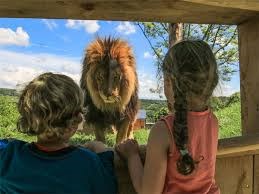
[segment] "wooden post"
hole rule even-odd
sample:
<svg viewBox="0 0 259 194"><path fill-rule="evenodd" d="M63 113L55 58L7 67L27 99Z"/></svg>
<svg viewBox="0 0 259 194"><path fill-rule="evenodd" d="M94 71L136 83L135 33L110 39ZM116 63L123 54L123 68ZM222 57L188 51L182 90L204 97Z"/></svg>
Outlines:
<svg viewBox="0 0 259 194"><path fill-rule="evenodd" d="M259 181L259 155L254 155L254 177L253 175L254 181L254 189L253 194L259 194L259 183L258 185Z"/></svg>
<svg viewBox="0 0 259 194"><path fill-rule="evenodd" d="M241 105L242 131L243 135L252 134L259 131L259 18L255 18L239 25L239 35L240 69L240 83L241 101Z"/></svg>
<svg viewBox="0 0 259 194"><path fill-rule="evenodd" d="M221 192L221 194L252 194L253 188L253 157L251 154L250 156L230 157L217 159L216 168L216 181L220 188Z"/></svg>
<svg viewBox="0 0 259 194"><path fill-rule="evenodd" d="M181 23L170 23L169 26L169 49L178 41L182 40L183 38L183 24ZM174 108L173 109L174 103L174 98L172 94L172 88L171 79L169 75L165 72L163 72L164 82L164 92L167 99L167 104L169 112L173 112Z"/></svg>

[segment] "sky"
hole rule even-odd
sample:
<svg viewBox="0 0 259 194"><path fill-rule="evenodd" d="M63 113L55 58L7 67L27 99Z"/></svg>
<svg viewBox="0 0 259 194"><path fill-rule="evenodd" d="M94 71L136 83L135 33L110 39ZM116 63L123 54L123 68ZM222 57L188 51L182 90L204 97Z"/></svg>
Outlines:
<svg viewBox="0 0 259 194"><path fill-rule="evenodd" d="M154 94L149 91L150 88L156 88L157 83L156 76L155 58L152 54L152 51L147 41L139 28L130 22L85 20L31 19L18 19L0 18L0 88L12 88L16 89L18 85L28 82L38 75L44 72L53 72L66 74L74 79L78 84L79 82L83 56L86 46L98 36L103 37L107 36L120 37L128 41L133 49L136 60L139 83L139 97L146 99L159 99L159 94ZM218 96L228 96L235 92L239 91L239 73L235 73L231 81L226 83L220 82L214 94Z"/></svg>

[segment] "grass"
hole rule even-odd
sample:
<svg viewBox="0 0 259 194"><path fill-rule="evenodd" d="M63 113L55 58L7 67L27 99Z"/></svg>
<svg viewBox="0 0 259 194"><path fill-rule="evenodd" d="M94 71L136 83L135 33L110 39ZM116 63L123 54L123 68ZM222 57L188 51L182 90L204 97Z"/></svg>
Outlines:
<svg viewBox="0 0 259 194"><path fill-rule="evenodd" d="M226 138L238 136L241 136L241 109L240 104L241 103L237 102L230 105L230 106L220 110L216 112L215 113L219 121L219 128L220 128L219 132L219 136L222 140L222 138Z"/></svg>
<svg viewBox="0 0 259 194"><path fill-rule="evenodd" d="M5 138L14 138L31 142L31 141L35 141L35 137L33 137L20 133L16 129L16 121L18 118L18 113L16 107L17 98L12 97L0 96L0 139ZM240 103L236 102L227 107L219 110L215 112L216 115L219 121L220 130L219 131L219 137L222 138L232 137L241 135L241 124ZM95 139L93 134L87 135L81 132L78 132L72 137L71 142L73 144L83 144L87 142ZM149 130L142 129L134 132L134 136L139 143L140 144L146 144L148 138ZM107 134L106 138L108 146L113 146L115 141L115 134Z"/></svg>

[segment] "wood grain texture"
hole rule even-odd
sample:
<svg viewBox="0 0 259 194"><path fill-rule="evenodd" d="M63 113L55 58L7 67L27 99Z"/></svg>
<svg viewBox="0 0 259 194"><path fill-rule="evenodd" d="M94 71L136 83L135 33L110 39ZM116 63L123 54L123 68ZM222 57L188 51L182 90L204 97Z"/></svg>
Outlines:
<svg viewBox="0 0 259 194"><path fill-rule="evenodd" d="M218 145L218 149L217 158L221 158L233 156L241 156L255 154L259 154L259 133L254 133L256 134L253 134L237 137L222 139L220 139Z"/></svg>
<svg viewBox="0 0 259 194"><path fill-rule="evenodd" d="M237 8L241 9L250 10L259 11L259 1L257 0L182 0L182 1L195 3L199 3L205 5L209 5L222 7L229 8Z"/></svg>
<svg viewBox="0 0 259 194"><path fill-rule="evenodd" d="M241 23L254 16L259 14L258 10L254 11L238 9L233 6L233 2L228 8L211 5L189 2L178 0L119 0L21 0L0 0L0 17L35 18L61 18L101 20L119 20L142 21L161 21L173 23L183 22L186 23L211 23L234 24ZM255 3L251 5L256 5Z"/></svg>
<svg viewBox="0 0 259 194"><path fill-rule="evenodd" d="M242 129L243 135L247 134L251 134L259 132L259 47L258 49L259 41L259 18L257 17L242 24L238 26L239 32L239 40L240 74L240 81L241 103L241 109Z"/></svg>
<svg viewBox="0 0 259 194"><path fill-rule="evenodd" d="M221 192L221 194L252 194L253 188L253 156L252 155L250 156L233 157L217 159L216 172L216 181L220 188Z"/></svg>
<svg viewBox="0 0 259 194"><path fill-rule="evenodd" d="M254 189L253 194L259 194L259 155L255 155L254 158Z"/></svg>
<svg viewBox="0 0 259 194"><path fill-rule="evenodd" d="M232 157L221 158L217 158L216 169L216 181L221 190L221 194L252 194L254 186L253 181L253 155L246 156ZM115 162L119 188L119 194L136 194L132 185L126 165L126 162L122 160L116 155ZM141 154L143 160L145 150L142 146ZM257 181L259 177L259 174L257 174ZM257 186L255 188L259 189Z"/></svg>

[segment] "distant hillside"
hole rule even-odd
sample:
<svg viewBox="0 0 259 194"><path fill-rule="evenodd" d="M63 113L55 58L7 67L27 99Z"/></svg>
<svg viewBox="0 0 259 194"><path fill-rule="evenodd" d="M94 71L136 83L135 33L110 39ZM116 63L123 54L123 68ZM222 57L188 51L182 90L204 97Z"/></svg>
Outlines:
<svg viewBox="0 0 259 194"><path fill-rule="evenodd" d="M160 114L161 110L162 112L167 111L167 104L165 100L156 100L144 99L140 99L140 109L145 109L146 111L147 118L147 122L155 122L157 118L157 114ZM222 109L226 107L228 107L232 104L237 102L240 103L240 93L236 93L228 97L223 97L225 96L219 97L212 97L210 101L210 107L215 111L221 110ZM18 96L18 94L16 90L12 89L0 88L0 96Z"/></svg>
<svg viewBox="0 0 259 194"><path fill-rule="evenodd" d="M0 96L18 96L18 94L16 90L15 89L1 88L0 89Z"/></svg>

